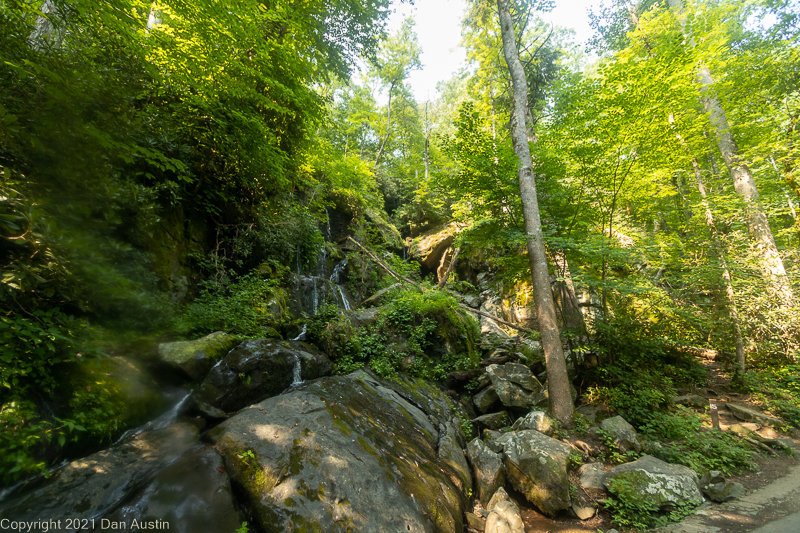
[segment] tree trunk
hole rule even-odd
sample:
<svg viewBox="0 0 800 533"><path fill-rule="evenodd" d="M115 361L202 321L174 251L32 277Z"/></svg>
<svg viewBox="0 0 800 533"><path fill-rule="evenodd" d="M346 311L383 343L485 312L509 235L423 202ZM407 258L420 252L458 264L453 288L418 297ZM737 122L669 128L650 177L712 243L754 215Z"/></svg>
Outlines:
<svg viewBox="0 0 800 533"><path fill-rule="evenodd" d="M697 82L700 88L701 101L710 118L710 123L716 139L716 143L733 181L735 191L744 199L746 206L746 221L749 233L760 251L762 259L761 264L762 269L771 281L772 289L782 302L783 307L791 307L793 298L792 290L765 213L759 202L759 194L751 172L748 166L741 158L725 112L713 89L714 81L708 67L701 63L697 73ZM693 48L697 45L686 27L686 17L681 0L668 0L669 5L676 13L681 24L681 29L688 44Z"/></svg>
<svg viewBox="0 0 800 533"><path fill-rule="evenodd" d="M527 83L517 47L512 19L509 11L508 0L497 0L504 54L512 79L513 94L512 105L511 131L514 148L520 164L517 174L522 204L537 315L546 362L551 414L564 425L571 425L574 408L570 392L570 385L558 327L549 276L530 151L527 137L525 113L527 106Z"/></svg>
<svg viewBox="0 0 800 533"><path fill-rule="evenodd" d="M44 0L40 11L42 15L38 16L35 22L34 28L29 37L28 43L37 50L41 50L48 46L59 47L61 39L57 33L51 18L56 16L56 8L53 0Z"/></svg>
<svg viewBox="0 0 800 533"><path fill-rule="evenodd" d="M734 333L737 369L737 377L742 378L746 369L743 339L737 305L735 299L735 294L725 252L718 235L709 203L707 198L707 194L699 163L696 157L692 157L692 164L697 188L701 196L701 200L705 213L705 223L709 230L714 248L722 269L723 282L725 287L725 294L729 314ZM682 147L689 153L688 145L676 129L675 134ZM669 114L669 123L674 126L674 116Z"/></svg>
<svg viewBox="0 0 800 533"><path fill-rule="evenodd" d="M377 167L390 134L390 126L391 108L392 92L396 82L392 82L389 89L387 112L387 120L386 133L375 160L374 167Z"/></svg>

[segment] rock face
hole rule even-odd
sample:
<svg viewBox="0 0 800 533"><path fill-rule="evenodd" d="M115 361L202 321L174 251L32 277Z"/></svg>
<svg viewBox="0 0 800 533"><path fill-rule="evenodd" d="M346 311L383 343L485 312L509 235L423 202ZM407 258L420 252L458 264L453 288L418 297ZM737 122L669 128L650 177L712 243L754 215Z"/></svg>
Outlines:
<svg viewBox="0 0 800 533"><path fill-rule="evenodd" d="M185 423L179 423L160 430L143 433L124 443L73 462L57 472L45 486L16 498L0 504L0 517L18 521L28 521L71 518L88 519L104 517L145 485L168 464L197 444L199 432L196 427Z"/></svg>
<svg viewBox="0 0 800 533"><path fill-rule="evenodd" d="M477 424L479 430L486 429L497 430L509 426L511 421L507 412L505 411L501 411L497 413L492 413L480 416L472 420L473 423Z"/></svg>
<svg viewBox="0 0 800 533"><path fill-rule="evenodd" d="M438 425L447 423L453 415L443 394L421 388L418 383L386 383L361 370L346 376L335 376L307 383L285 394L265 400L242 411L213 430L209 435L223 455L232 481L242 495L256 526L267 533L291 531L449 532L462 532L465 493L459 488L460 474L445 460L440 459Z"/></svg>
<svg viewBox="0 0 800 533"><path fill-rule="evenodd" d="M481 502L488 502L495 492L505 484L505 469L500 456L487 447L478 437L469 442L467 446L467 453L471 464L477 490L476 495Z"/></svg>
<svg viewBox="0 0 800 533"><path fill-rule="evenodd" d="M461 226L455 223L452 223L446 227L428 232L415 239L409 251L410 255L421 262L429 271L437 269L446 250L452 243Z"/></svg>
<svg viewBox="0 0 800 533"><path fill-rule="evenodd" d="M554 428L553 420L542 411L531 411L522 418L515 421L511 429L515 431L524 430L534 430L549 436L553 434Z"/></svg>
<svg viewBox="0 0 800 533"><path fill-rule="evenodd" d="M183 371L191 380L201 381L214 364L216 359L223 357L232 346L232 338L224 332L214 332L202 338L190 341L183 341L163 343L158 346L158 357L163 363Z"/></svg>
<svg viewBox="0 0 800 533"><path fill-rule="evenodd" d="M198 396L198 400L229 413L269 397L279 394L299 379L312 379L329 374L332 367L327 357L312 346L298 341L275 342L268 340L255 340L244 342L229 352L219 364L210 370L202 384Z"/></svg>
<svg viewBox="0 0 800 533"><path fill-rule="evenodd" d="M155 479L134 498L106 517L113 523L123 522L130 528L134 519L139 523L161 521L169 523L171 532L192 533L199 531L236 531L243 521L235 507L229 478L225 471L221 456L212 448L199 448L174 462L157 475Z"/></svg>
<svg viewBox="0 0 800 533"><path fill-rule="evenodd" d="M650 456L646 455L636 461L615 467L605 476L604 481L606 488L613 493L623 495L629 499L652 505L660 509L670 508L676 505L685 504L698 505L704 501L699 488L699 480L695 472L684 466L667 463Z"/></svg>
<svg viewBox="0 0 800 533"><path fill-rule="evenodd" d="M620 416L616 416L602 421L600 425L600 429L607 432L612 438L614 445L618 447L623 454L629 451L641 451L642 447L635 430L631 425Z"/></svg>
<svg viewBox="0 0 800 533"><path fill-rule="evenodd" d="M545 398L541 393L543 388L542 384L533 376L529 368L519 363L507 363L503 365L490 365L486 368L486 372L489 376L500 400L505 406L528 408L541 403Z"/></svg>
<svg viewBox="0 0 800 533"><path fill-rule="evenodd" d="M495 443L502 447L507 478L516 489L545 514L552 517L560 511L570 508L569 482L567 470L567 459L572 449L566 444L535 431L527 430L504 434L496 439Z"/></svg>

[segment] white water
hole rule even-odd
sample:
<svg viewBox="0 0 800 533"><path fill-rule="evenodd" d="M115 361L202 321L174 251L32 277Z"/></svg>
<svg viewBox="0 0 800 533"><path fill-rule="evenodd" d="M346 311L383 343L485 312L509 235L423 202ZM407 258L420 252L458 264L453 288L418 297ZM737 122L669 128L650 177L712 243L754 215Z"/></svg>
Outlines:
<svg viewBox="0 0 800 533"><path fill-rule="evenodd" d="M304 323L301 331L298 336L291 340L298 341L305 341L306 339L306 331L307 325L305 324Z"/></svg>
<svg viewBox="0 0 800 533"><path fill-rule="evenodd" d="M338 290L338 291L341 296L345 310L351 310L351 307L346 295L345 294L342 287L341 286L337 284L336 286Z"/></svg>
<svg viewBox="0 0 800 533"><path fill-rule="evenodd" d="M113 444L115 445L124 440L132 436L137 435L145 431L151 431L165 428L177 421L178 415L181 409L192 393L185 393L187 394L169 410L156 418L136 428L127 431Z"/></svg>
<svg viewBox="0 0 800 533"><path fill-rule="evenodd" d="M292 385L296 385L303 382L301 375L301 363L300 359L298 355L293 353L294 362L293 371L293 378Z"/></svg>

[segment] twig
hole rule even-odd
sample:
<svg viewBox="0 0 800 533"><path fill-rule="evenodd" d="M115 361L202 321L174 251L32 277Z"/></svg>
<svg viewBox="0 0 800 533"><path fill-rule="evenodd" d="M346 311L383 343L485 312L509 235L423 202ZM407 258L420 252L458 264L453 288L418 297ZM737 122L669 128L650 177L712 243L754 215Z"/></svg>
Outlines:
<svg viewBox="0 0 800 533"><path fill-rule="evenodd" d="M442 289L445 285L449 277L457 262L459 254L461 250L460 245L455 251L453 256L443 277L439 282L438 289Z"/></svg>

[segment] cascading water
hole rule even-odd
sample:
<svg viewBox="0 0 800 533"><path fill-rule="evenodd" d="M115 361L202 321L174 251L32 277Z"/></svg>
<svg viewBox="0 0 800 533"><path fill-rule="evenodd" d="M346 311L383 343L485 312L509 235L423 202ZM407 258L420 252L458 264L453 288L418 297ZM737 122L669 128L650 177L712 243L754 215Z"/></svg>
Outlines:
<svg viewBox="0 0 800 533"><path fill-rule="evenodd" d="M345 310L351 310L351 306L346 294L341 284L342 283L347 263L347 259L344 259L335 266L331 275L330 280L334 285L341 298L343 306Z"/></svg>
<svg viewBox="0 0 800 533"><path fill-rule="evenodd" d="M186 393L171 409L154 419L136 428L128 430L120 436L114 444L116 444L130 437L146 431L152 431L165 428L176 422L181 409L191 395L191 393Z"/></svg>

